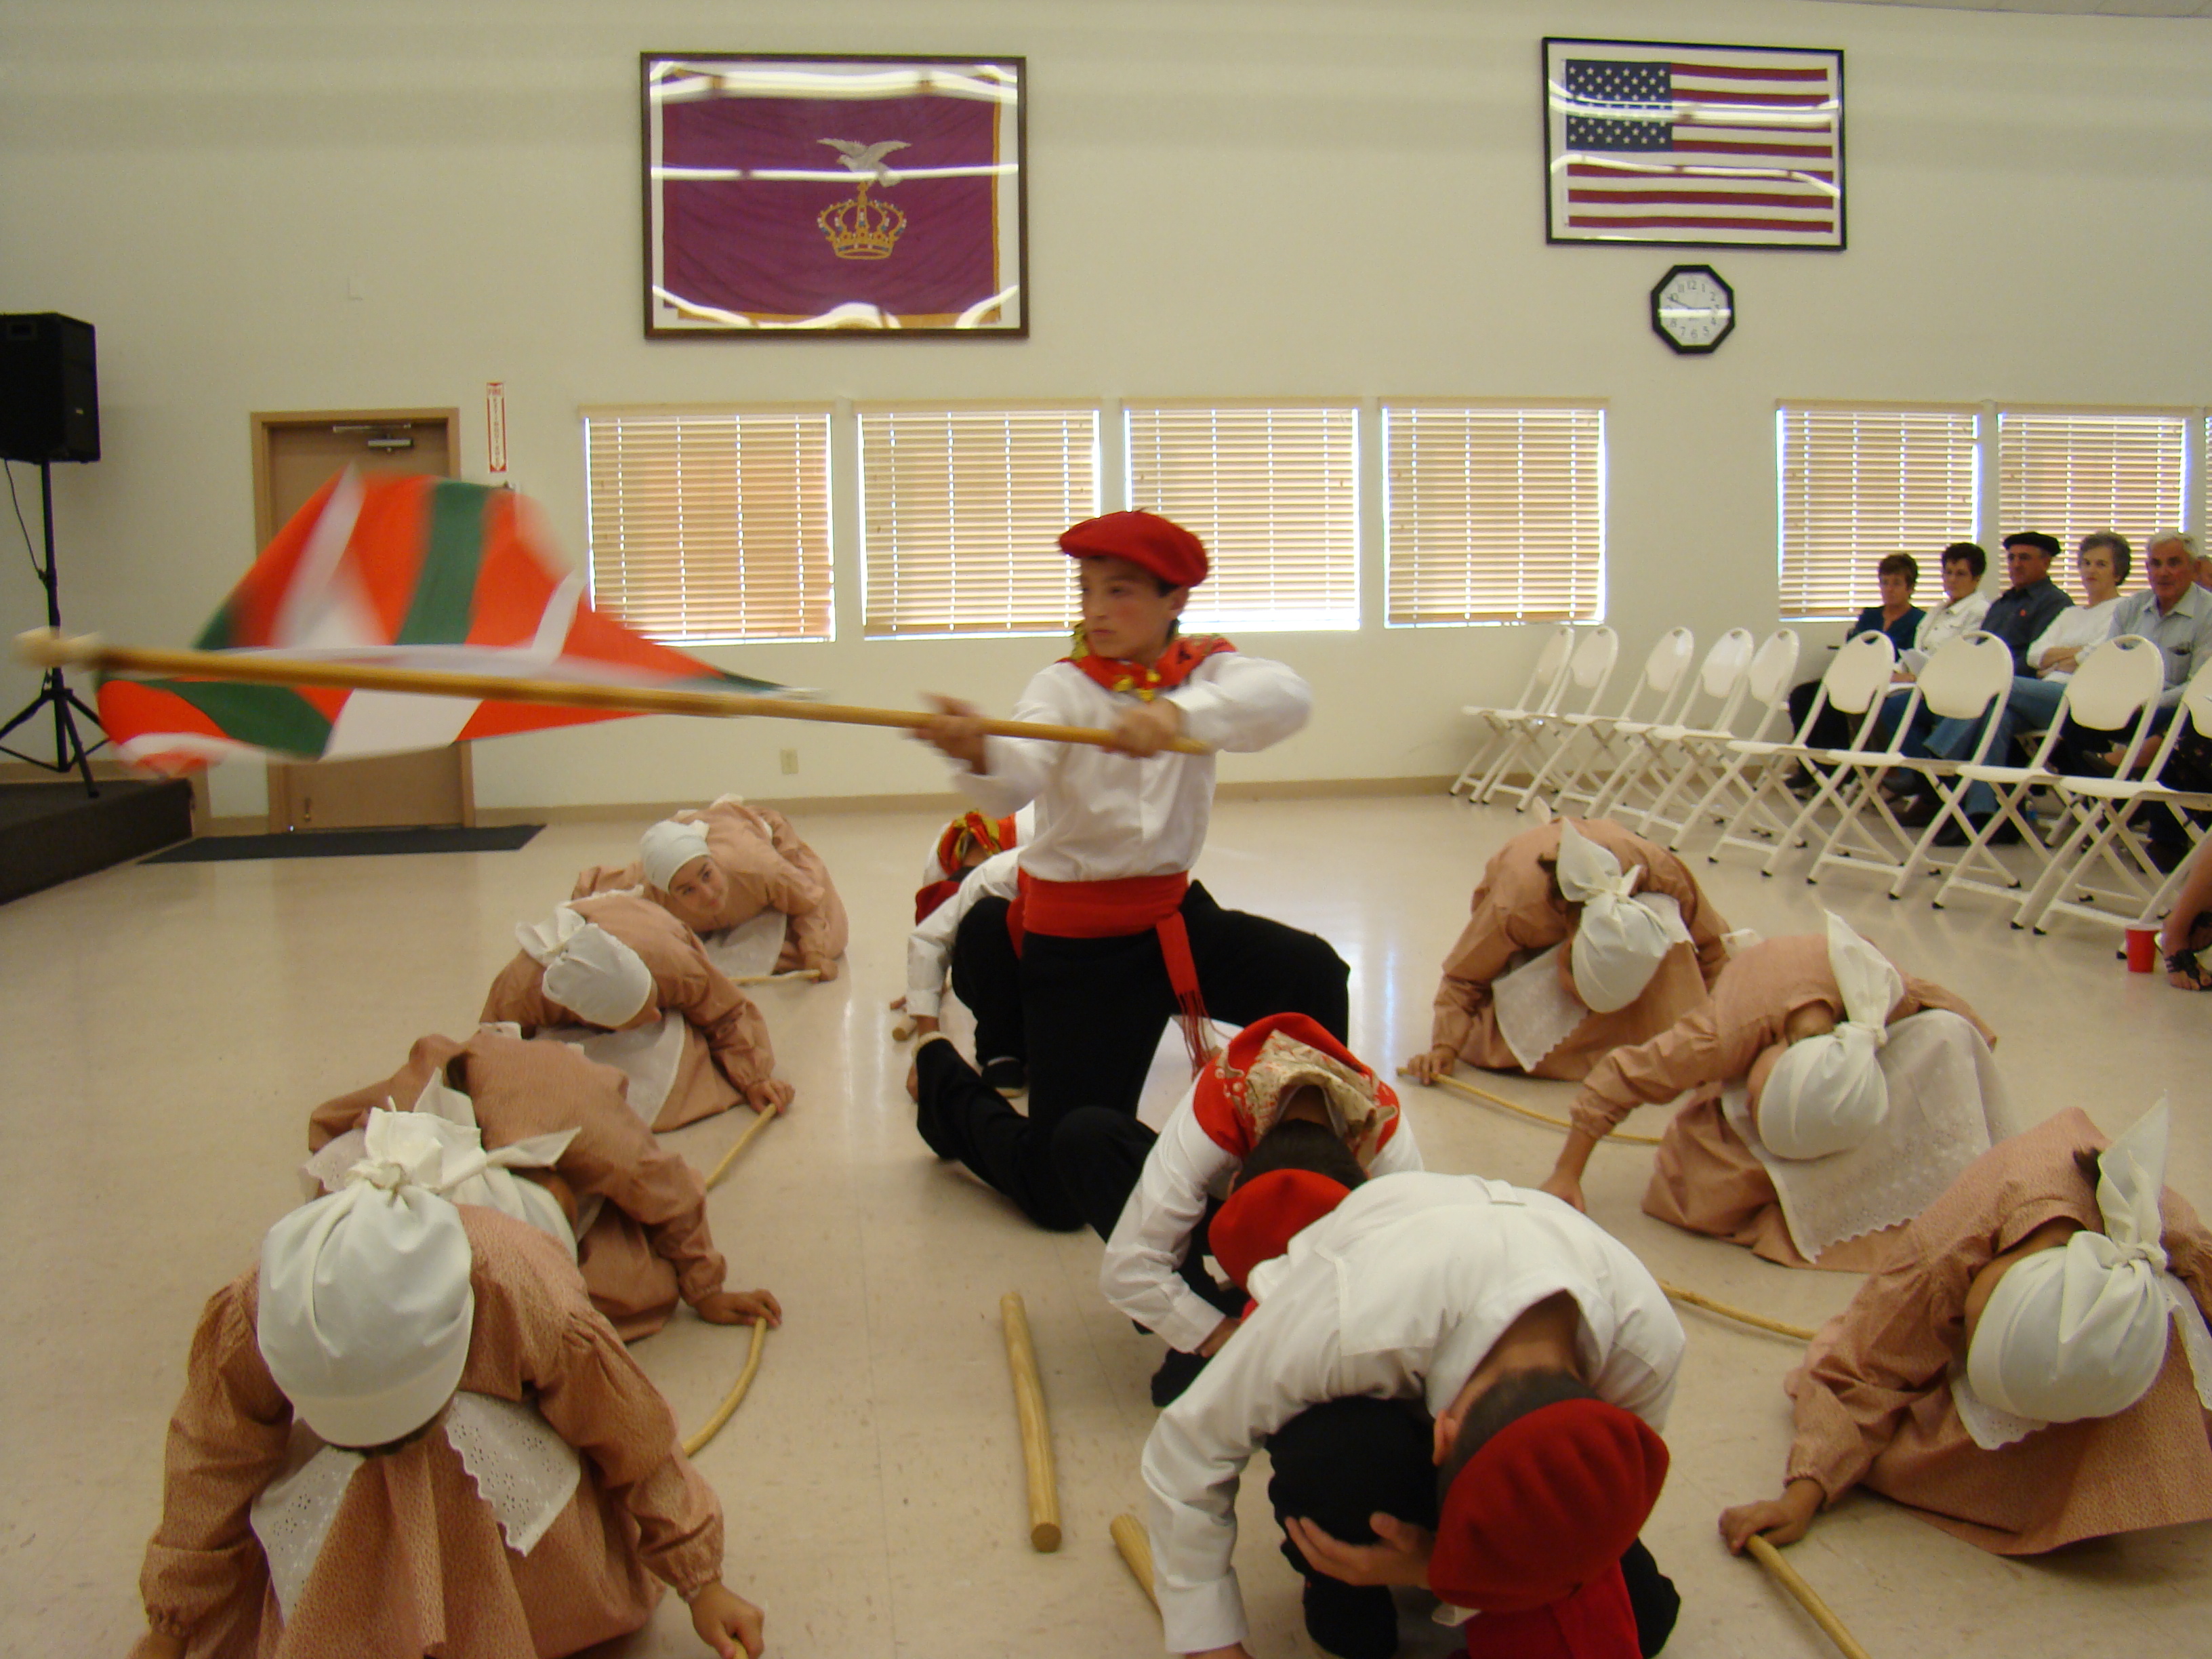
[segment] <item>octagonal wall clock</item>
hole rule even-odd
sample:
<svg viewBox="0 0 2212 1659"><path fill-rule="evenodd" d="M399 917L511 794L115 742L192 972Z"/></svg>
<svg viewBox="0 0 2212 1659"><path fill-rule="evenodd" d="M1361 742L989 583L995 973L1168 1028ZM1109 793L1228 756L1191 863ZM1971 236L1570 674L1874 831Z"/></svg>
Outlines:
<svg viewBox="0 0 2212 1659"><path fill-rule="evenodd" d="M1735 326L1735 298L1732 288L1711 265L1680 264L1670 268L1650 292L1651 326L1678 354L1698 355L1713 353Z"/></svg>

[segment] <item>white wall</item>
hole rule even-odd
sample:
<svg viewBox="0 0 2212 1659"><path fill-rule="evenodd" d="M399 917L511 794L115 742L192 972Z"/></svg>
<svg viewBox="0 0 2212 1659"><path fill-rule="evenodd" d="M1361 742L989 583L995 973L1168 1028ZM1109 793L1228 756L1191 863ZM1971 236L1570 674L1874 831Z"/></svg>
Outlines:
<svg viewBox="0 0 2212 1659"><path fill-rule="evenodd" d="M1771 627L1775 618L1772 406L1778 397L2199 404L2212 398L2212 22L1953 12L1773 0L1589 0L1572 12L1522 0L822 0L744 6L654 1L14 0L0 26L0 309L67 311L99 325L105 460L57 476L68 623L137 642L183 643L253 550L246 415L253 410L459 404L468 474L483 477L483 384L507 382L513 474L582 558L581 404L722 399L1448 394L1604 397L1610 403L1610 615L1634 659L1665 625ZM641 335L637 55L641 49L1027 54L1033 334L1027 342L646 342ZM1547 32L1846 49L1850 251L1836 254L1546 246L1537 41ZM1296 742L1223 764L1225 779L1361 778L1449 773L1462 757L1462 701L1517 687L1534 641L1527 629L1384 630L1372 558L1360 633L1249 636L1315 682L1317 718ZM651 720L477 745L478 801L489 807L937 788L929 757L878 732L823 727L714 729ZM897 705L927 686L1004 707L1053 641L861 642L842 523L839 642L707 653L749 671ZM1711 258L1736 286L1742 321L1717 357L1677 359L1649 331L1645 293L1676 258ZM0 614L9 632L41 620L31 576L0 558ZM259 777L233 765L216 778L218 811L259 811ZM8 668L0 707L30 695L32 677ZM775 750L796 745L801 774L778 776Z"/></svg>

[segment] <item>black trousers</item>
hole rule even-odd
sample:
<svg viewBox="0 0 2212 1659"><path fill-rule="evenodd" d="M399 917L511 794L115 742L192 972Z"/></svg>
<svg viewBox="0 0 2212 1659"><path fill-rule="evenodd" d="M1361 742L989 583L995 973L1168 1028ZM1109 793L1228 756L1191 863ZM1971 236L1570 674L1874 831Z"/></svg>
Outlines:
<svg viewBox="0 0 2212 1659"><path fill-rule="evenodd" d="M1432 1530L1438 1518L1431 1418L1418 1402L1355 1397L1322 1402L1288 1421L1268 1439L1273 1473L1267 1492L1278 1522L1300 1516L1346 1543L1376 1542L1368 1516L1377 1511ZM1395 1602L1387 1586L1349 1586L1314 1569L1286 1535L1281 1551L1308 1583L1304 1601L1309 1632L1323 1649L1347 1659L1386 1659L1397 1645ZM1644 1659L1659 1652L1672 1632L1680 1607L1680 1595L1639 1540L1621 1559Z"/></svg>
<svg viewBox="0 0 2212 1659"><path fill-rule="evenodd" d="M951 986L976 1021L975 1051L979 1065L1001 1057L1025 1060L1027 1051L1022 1001L1020 958L1015 951L1007 929L1008 900L988 896L976 901L957 926L951 957Z"/></svg>
<svg viewBox="0 0 2212 1659"><path fill-rule="evenodd" d="M1086 1104L1133 1113L1163 1030L1178 1011L1156 933L1106 939L1072 939L1033 933L1025 937L1021 963L1022 1000L1028 1041L1030 1113L1043 1121ZM1325 939L1267 918L1221 908L1201 884L1193 882L1181 908L1201 994L1210 1016L1239 1027L1278 1012L1304 1012L1343 1041L1348 1026L1348 967Z"/></svg>

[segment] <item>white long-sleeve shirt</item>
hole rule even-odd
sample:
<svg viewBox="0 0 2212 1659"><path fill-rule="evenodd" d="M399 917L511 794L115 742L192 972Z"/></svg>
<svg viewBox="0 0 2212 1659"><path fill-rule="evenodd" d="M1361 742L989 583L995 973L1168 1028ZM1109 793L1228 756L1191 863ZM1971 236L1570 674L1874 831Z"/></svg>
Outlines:
<svg viewBox="0 0 2212 1659"><path fill-rule="evenodd" d="M1241 1160L1211 1138L1197 1117L1195 1082L1176 1105L1150 1152L1106 1247L1100 1273L1100 1291L1111 1304L1182 1352L1194 1352L1218 1325L1223 1316L1177 1274L1212 1192L1224 1174L1239 1167ZM1401 1106L1395 1129L1376 1153L1370 1174L1373 1176L1424 1168L1409 1115Z"/></svg>
<svg viewBox="0 0 2212 1659"><path fill-rule="evenodd" d="M1013 897L1018 884L1018 846L993 856L967 872L957 891L930 913L910 933L907 955L906 1011L909 1015L934 1018L939 1012L950 955L959 924L975 902L986 896Z"/></svg>
<svg viewBox="0 0 2212 1659"><path fill-rule="evenodd" d="M2029 644L2025 660L2044 678L2059 682L2071 678L2071 671L2044 672L2042 666L2045 657L2054 649L2066 647L2081 653L2112 636L2113 615L2121 602L2118 596L2095 605L2073 605L2058 612L2049 626Z"/></svg>
<svg viewBox="0 0 2212 1659"><path fill-rule="evenodd" d="M1432 1414L1445 1409L1511 1322L1540 1301L1565 1291L1581 1310L1577 1344L1581 1373L1598 1396L1662 1428L1684 1344L1683 1330L1653 1277L1628 1250L1580 1212L1547 1194L1476 1176L1409 1171L1372 1179L1293 1240L1288 1254L1255 1270L1258 1309L1156 1424L1143 1454L1157 1592L1170 1652L1194 1653L1244 1640L1247 1626L1232 1559L1237 1534L1235 1502L1243 1466L1268 1436L1310 1406L1346 1396L1421 1400Z"/></svg>
<svg viewBox="0 0 2212 1659"><path fill-rule="evenodd" d="M956 786L986 811L1001 817L1033 800L1037 806L1036 837L1019 847L1021 868L1042 881L1092 881L1174 874L1190 870L1203 848L1213 798L1215 757L1167 752L1140 760L1090 745L992 737L986 739L986 771L955 767ZM1300 676L1283 664L1231 651L1206 658L1185 683L1164 696L1181 708L1185 735L1215 750L1249 751L1266 748L1299 731L1309 717L1312 694ZM1015 720L1109 729L1138 698L1109 692L1072 664L1056 661L1034 677L1012 714Z"/></svg>
<svg viewBox="0 0 2212 1659"><path fill-rule="evenodd" d="M1913 648L1929 655L1942 645L1967 631L1979 627L1990 603L1989 596L1977 590L1960 601L1944 599L1931 606L1917 626Z"/></svg>

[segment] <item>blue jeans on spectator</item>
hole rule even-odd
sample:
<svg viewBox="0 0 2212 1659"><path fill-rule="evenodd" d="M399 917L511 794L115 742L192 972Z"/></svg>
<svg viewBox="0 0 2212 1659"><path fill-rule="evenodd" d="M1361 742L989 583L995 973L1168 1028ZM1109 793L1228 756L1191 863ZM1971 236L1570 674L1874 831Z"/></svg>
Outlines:
<svg viewBox="0 0 2212 1659"><path fill-rule="evenodd" d="M2057 714L2066 683L2015 676L2003 708L1996 713L1997 729L1985 754L1990 764L2003 764L2014 733L2020 729L2046 729ZM1936 722L1923 740L1917 734L1904 745L1903 751L1960 761L1975 753L1987 715L1977 720L1946 720ZM1985 817L1996 810L1995 793L1987 783L1971 783L1964 798L1965 810L1973 818Z"/></svg>

